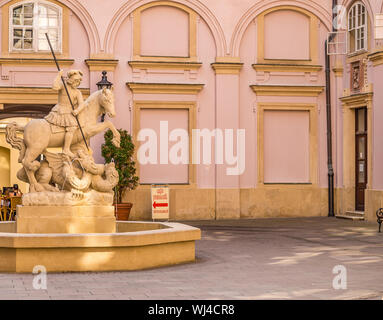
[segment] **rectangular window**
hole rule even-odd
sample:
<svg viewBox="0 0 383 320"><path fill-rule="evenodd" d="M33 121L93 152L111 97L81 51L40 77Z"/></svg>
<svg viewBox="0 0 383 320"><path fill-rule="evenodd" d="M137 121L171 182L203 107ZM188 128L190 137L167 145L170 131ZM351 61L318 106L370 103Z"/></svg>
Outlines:
<svg viewBox="0 0 383 320"><path fill-rule="evenodd" d="M264 183L310 183L310 111L282 110L264 110L264 139L263 143L264 147Z"/></svg>
<svg viewBox="0 0 383 320"><path fill-rule="evenodd" d="M178 108L169 109L163 108L159 109L155 108L144 108L140 110L140 130L146 129L150 129L154 131L156 135L155 144L156 150L147 150L146 156L149 156L149 152L155 152L155 164L140 164L138 160L139 168L140 184L189 184L189 164L175 164L178 158L182 156L182 151L189 161L189 110ZM181 148L181 138L179 136L176 141L169 141L169 138L173 131L180 129L188 135L186 144ZM148 143L148 139L147 141L138 142L137 149L144 144ZM176 145L180 146L178 149ZM178 150L175 154L173 153Z"/></svg>

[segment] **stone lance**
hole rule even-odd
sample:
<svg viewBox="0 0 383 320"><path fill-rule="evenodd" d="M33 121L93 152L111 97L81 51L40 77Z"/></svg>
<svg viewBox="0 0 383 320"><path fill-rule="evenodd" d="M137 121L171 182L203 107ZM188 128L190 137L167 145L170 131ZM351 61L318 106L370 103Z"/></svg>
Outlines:
<svg viewBox="0 0 383 320"><path fill-rule="evenodd" d="M55 62L58 71L60 71L60 68L57 60L52 46L48 35L49 34L45 33L49 46ZM65 89L67 95L73 111L74 110L75 110L73 103L70 96L64 79L62 75L61 78L61 79ZM79 128L84 142L89 153L89 148L87 143L85 137L78 119L77 115L76 114L75 118L77 122Z"/></svg>

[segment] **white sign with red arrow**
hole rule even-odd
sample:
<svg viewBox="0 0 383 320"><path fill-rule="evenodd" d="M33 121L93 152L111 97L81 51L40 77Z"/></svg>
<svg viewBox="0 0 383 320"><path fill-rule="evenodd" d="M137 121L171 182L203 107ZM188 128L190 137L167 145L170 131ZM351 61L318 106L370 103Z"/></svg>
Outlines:
<svg viewBox="0 0 383 320"><path fill-rule="evenodd" d="M152 215L152 220L159 219L169 219L169 190L168 186L162 185L152 185L151 192Z"/></svg>

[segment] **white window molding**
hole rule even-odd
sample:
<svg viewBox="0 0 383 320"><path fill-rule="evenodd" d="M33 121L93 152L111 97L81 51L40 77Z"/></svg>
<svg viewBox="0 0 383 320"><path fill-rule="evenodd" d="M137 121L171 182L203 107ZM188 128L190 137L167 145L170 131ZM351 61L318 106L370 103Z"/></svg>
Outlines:
<svg viewBox="0 0 383 320"><path fill-rule="evenodd" d="M367 50L368 40L368 36L367 11L365 6L362 2L358 1L359 2L354 3L350 9L348 13L348 33L349 53L353 53L361 51Z"/></svg>
<svg viewBox="0 0 383 320"><path fill-rule="evenodd" d="M375 40L383 40L383 14L379 13L381 14L375 14Z"/></svg>
<svg viewBox="0 0 383 320"><path fill-rule="evenodd" d="M24 53L49 52L50 49L45 36L47 32L55 52L62 53L62 8L48 1L36 0L17 2L9 8L9 52L20 52Z"/></svg>

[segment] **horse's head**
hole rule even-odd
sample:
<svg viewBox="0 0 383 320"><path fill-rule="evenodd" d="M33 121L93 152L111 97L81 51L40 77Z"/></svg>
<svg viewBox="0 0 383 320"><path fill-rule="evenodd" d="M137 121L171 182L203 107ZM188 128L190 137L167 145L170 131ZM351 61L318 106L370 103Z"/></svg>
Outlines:
<svg viewBox="0 0 383 320"><path fill-rule="evenodd" d="M112 118L116 116L114 101L113 86L112 89L109 89L105 88L101 90L100 99L100 105L104 108L105 112L108 116Z"/></svg>

